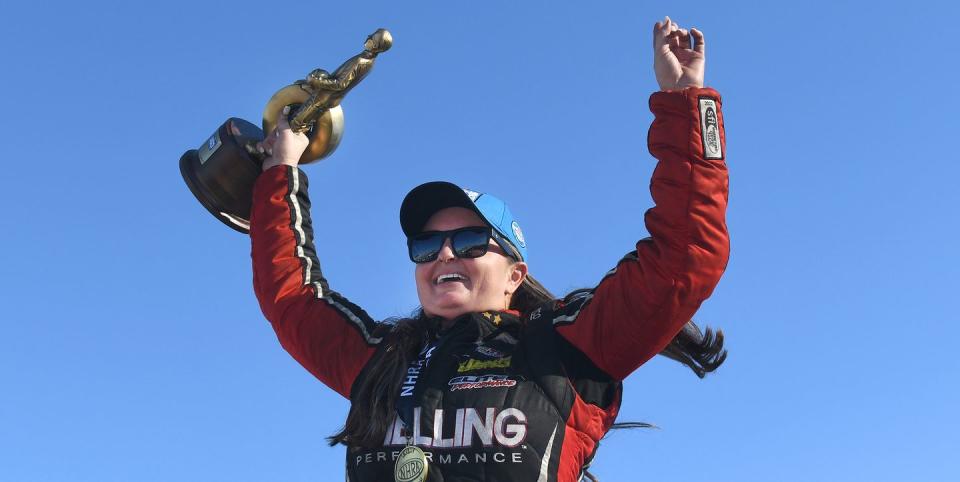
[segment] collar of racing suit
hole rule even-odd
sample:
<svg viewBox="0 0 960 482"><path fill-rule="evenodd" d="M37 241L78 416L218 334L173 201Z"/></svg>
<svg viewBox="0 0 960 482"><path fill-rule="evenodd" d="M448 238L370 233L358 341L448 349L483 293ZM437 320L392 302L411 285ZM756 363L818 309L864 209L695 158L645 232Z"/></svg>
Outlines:
<svg viewBox="0 0 960 482"><path fill-rule="evenodd" d="M515 336L521 331L523 325L519 312L511 310L503 311L489 311L468 313L455 318L448 328L437 333L438 337L450 336L454 338L467 337L469 333L473 333L477 338L473 341L478 341L496 332L509 332ZM435 326L441 326L438 318Z"/></svg>

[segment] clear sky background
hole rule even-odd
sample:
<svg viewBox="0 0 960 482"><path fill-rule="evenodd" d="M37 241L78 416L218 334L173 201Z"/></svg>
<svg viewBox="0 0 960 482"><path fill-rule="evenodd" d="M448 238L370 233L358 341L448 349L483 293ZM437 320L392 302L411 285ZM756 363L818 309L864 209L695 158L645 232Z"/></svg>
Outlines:
<svg viewBox="0 0 960 482"><path fill-rule="evenodd" d="M209 2L14 2L5 5L0 36L0 126L6 138L0 189L4 225L0 257L0 481L281 481L342 480L343 451L324 442L344 421L348 404L298 366L279 346L252 293L248 238L221 225L192 197L177 171L180 154L199 145L230 115L257 122L272 93L319 66L331 70L361 49L364 37L380 26L391 29L396 42L369 77L344 100L345 138L333 157L305 169L310 178L319 253L330 285L379 318L406 314L418 305L397 214L403 194L422 181L445 179L506 198L525 229L532 272L556 293L594 284L641 237L653 160L646 151L647 98L657 88L652 69L651 26L665 15L706 32L708 84L723 93L731 187L728 215L733 253L725 277L697 316L698 322L725 330L730 356L721 370L701 381L679 364L658 356L627 379L620 421L650 421L661 429L615 432L602 443L593 471L604 481L958 481L960 438L956 308L958 268L958 64L955 2L568 2L487 0L430 2Z"/></svg>

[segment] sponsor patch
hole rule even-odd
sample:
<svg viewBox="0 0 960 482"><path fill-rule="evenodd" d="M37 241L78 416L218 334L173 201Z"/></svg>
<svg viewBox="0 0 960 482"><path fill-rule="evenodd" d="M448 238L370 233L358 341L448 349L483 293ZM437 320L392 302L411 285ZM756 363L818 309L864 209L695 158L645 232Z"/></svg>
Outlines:
<svg viewBox="0 0 960 482"><path fill-rule="evenodd" d="M482 355L492 358L502 358L506 356L503 352L494 348L480 344L479 345L479 341L475 348L475 352Z"/></svg>
<svg viewBox="0 0 960 482"><path fill-rule="evenodd" d="M488 388L511 387L516 385L516 380L510 379L508 375L489 374L483 375L469 375L454 377L448 383L451 387L451 391Z"/></svg>
<svg viewBox="0 0 960 482"><path fill-rule="evenodd" d="M528 419L524 412L516 408L491 407L483 408L435 409L432 414L432 426L421 427L421 407L415 407L413 415L413 433L412 438L402 430L405 426L403 421L396 417L384 440L384 446L389 447L405 446L411 444L425 448L469 448L478 445L489 447L496 445L510 448L520 446L526 440ZM357 464L362 461L358 457ZM398 455L393 455L395 461Z"/></svg>
<svg viewBox="0 0 960 482"><path fill-rule="evenodd" d="M699 99L699 105L701 129L701 137L704 155L704 159L723 159L723 155L719 129L718 110L717 105L715 100L703 97Z"/></svg>
<svg viewBox="0 0 960 482"><path fill-rule="evenodd" d="M512 357L506 357L488 360L469 359L459 364L458 369L458 373L480 370L500 368L506 368L511 366Z"/></svg>

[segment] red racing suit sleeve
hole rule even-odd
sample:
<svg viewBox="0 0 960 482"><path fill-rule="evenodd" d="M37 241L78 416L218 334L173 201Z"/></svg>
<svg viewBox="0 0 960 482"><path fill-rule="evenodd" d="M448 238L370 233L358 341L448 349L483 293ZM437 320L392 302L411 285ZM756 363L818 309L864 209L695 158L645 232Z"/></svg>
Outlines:
<svg viewBox="0 0 960 482"><path fill-rule="evenodd" d="M254 187L253 204L250 219L251 251L255 292L265 317L270 321L282 346L302 365L325 384L345 397L349 397L351 385L364 365L372 355L381 338L375 336L377 325L364 311L339 294L331 290L321 272L314 244L306 175L298 168L280 165L269 169L261 174Z"/></svg>
<svg viewBox="0 0 960 482"><path fill-rule="evenodd" d="M650 97L650 108L655 117L648 134L648 149L659 160L649 185L655 206L647 211L644 219L650 237L639 241L634 252L630 253L592 289L573 293L555 313L554 323L559 333L610 376L622 380L643 363L664 349L714 289L726 267L729 255L729 240L725 220L728 191L728 179L724 156L725 140L720 95L711 88L689 88L681 91L657 92Z"/></svg>

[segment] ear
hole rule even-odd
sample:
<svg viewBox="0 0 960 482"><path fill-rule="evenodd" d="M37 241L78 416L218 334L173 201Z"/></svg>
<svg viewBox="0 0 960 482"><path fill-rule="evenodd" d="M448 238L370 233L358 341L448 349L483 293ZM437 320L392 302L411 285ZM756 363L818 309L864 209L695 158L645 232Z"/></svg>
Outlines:
<svg viewBox="0 0 960 482"><path fill-rule="evenodd" d="M506 294L513 294L520 286L527 276L528 270L528 265L524 262L517 262L509 267L507 284L506 289Z"/></svg>

